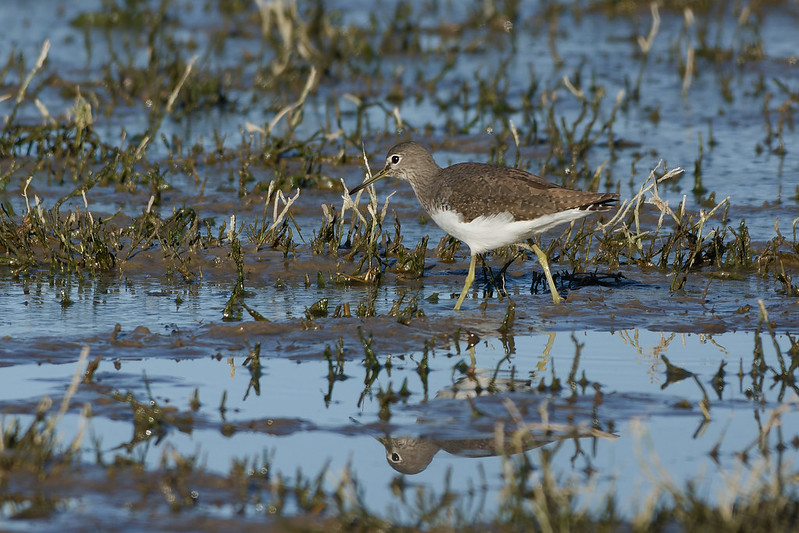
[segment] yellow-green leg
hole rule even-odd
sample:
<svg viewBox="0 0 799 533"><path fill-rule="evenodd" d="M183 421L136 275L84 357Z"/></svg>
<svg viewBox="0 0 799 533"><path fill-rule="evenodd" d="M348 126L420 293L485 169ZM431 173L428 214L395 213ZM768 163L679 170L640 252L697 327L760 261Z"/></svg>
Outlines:
<svg viewBox="0 0 799 533"><path fill-rule="evenodd" d="M546 254L535 244L531 246L524 244L520 245L530 250L535 253L543 270L555 304L559 304L565 301L559 294L554 283L549 266Z"/></svg>
<svg viewBox="0 0 799 533"><path fill-rule="evenodd" d="M460 295L454 308L455 311L459 311L462 304L473 282L475 277L476 255L472 253L471 257L469 270L467 275L463 289Z"/></svg>

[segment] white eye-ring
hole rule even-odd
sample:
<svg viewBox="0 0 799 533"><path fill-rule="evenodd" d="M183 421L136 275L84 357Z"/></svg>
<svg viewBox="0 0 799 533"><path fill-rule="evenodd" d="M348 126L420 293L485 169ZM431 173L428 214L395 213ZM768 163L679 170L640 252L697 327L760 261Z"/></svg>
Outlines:
<svg viewBox="0 0 799 533"><path fill-rule="evenodd" d="M390 156L389 160L390 164L395 165L396 165L400 162L401 158L401 156L396 154L391 156Z"/></svg>

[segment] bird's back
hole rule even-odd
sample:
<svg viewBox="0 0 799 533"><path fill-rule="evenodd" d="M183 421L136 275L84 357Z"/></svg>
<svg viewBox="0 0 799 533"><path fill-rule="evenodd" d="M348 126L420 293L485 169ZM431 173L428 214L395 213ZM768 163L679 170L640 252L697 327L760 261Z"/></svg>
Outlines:
<svg viewBox="0 0 799 533"><path fill-rule="evenodd" d="M478 217L509 213L516 220L529 220L571 209L598 211L609 209L619 195L611 193L597 193L567 189L538 176L522 170L479 163L461 163L440 170L435 180L430 181L425 192L426 200L423 204L426 210L454 210L461 214L466 223Z"/></svg>

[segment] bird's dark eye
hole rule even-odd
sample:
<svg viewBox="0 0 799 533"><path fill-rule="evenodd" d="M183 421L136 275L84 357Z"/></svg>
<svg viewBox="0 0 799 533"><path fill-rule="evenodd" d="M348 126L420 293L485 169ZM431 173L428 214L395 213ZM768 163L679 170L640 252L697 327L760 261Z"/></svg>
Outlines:
<svg viewBox="0 0 799 533"><path fill-rule="evenodd" d="M400 455L395 452L391 454L391 461L395 463L401 462L400 461L401 459ZM393 156L396 157L398 156Z"/></svg>
<svg viewBox="0 0 799 533"><path fill-rule="evenodd" d="M392 155L390 159L391 164L395 165L399 163L401 158L400 157L399 155Z"/></svg>

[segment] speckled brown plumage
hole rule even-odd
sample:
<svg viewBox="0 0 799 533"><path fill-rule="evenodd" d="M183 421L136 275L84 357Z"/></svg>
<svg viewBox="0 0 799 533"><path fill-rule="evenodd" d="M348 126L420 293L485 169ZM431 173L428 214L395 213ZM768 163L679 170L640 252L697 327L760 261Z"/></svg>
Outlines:
<svg viewBox="0 0 799 533"><path fill-rule="evenodd" d="M618 198L618 194L578 191L565 188L523 170L480 163L462 163L443 168L439 167L425 148L414 142L404 142L395 146L388 152L385 168L375 177L392 176L407 180L412 186L420 203L428 213L440 210L453 210L461 214L465 223L478 217L507 212L516 220L530 220L575 208L588 211L603 211L609 209ZM352 194L367 184L363 184L351 190ZM394 156L401 158L395 163L391 163Z"/></svg>
<svg viewBox="0 0 799 533"><path fill-rule="evenodd" d="M609 193L596 193L566 189L528 172L522 170L479 163L461 163L437 170L433 177L414 187L425 210L452 209L461 213L466 223L478 217L508 212L517 220L533 220L539 217L576 208L592 211L607 210L619 195ZM415 180L408 180L414 185Z"/></svg>

